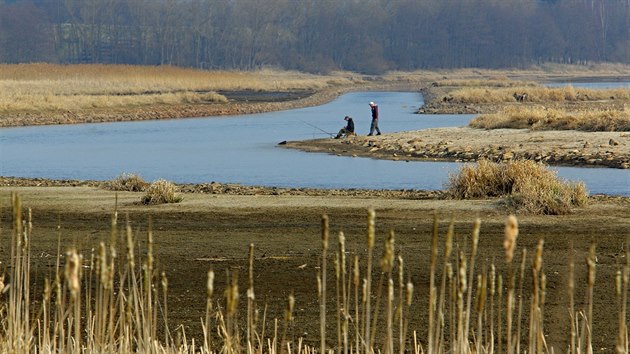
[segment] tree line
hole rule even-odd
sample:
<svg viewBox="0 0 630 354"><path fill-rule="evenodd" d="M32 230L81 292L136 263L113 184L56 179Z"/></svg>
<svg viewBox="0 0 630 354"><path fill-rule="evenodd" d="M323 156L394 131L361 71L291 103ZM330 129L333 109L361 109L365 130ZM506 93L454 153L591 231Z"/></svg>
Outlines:
<svg viewBox="0 0 630 354"><path fill-rule="evenodd" d="M209 69L234 69L247 70L270 66L314 72L323 72L340 69L376 74L387 70L476 67L484 68L521 67L544 62L573 63L606 62L630 63L630 0L0 0L0 62L105 63L155 65L171 65Z"/></svg>

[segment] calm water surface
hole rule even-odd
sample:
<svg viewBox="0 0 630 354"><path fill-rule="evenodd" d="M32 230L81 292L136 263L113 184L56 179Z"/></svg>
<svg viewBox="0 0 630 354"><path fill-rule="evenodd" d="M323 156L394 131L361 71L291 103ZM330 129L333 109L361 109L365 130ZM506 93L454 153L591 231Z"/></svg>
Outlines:
<svg viewBox="0 0 630 354"><path fill-rule="evenodd" d="M221 118L204 118L179 120L10 128L0 130L0 175L7 176L105 180L114 178L124 172L139 174L148 181L160 178L182 183L220 182L285 187L406 189L442 189L450 173L456 173L461 164L444 162L411 162L378 160L309 153L277 147L277 143L284 140L297 140L328 137L323 131L335 133L344 125L343 116L353 116L358 134L367 134L370 125L369 102L376 101L380 108L380 129L386 132L466 125L473 115L418 115L414 113L423 102L420 94L401 92L358 92L344 95L322 106L279 112ZM583 168L558 168L559 175L567 179L584 181L592 193L601 193L630 195L630 170Z"/></svg>

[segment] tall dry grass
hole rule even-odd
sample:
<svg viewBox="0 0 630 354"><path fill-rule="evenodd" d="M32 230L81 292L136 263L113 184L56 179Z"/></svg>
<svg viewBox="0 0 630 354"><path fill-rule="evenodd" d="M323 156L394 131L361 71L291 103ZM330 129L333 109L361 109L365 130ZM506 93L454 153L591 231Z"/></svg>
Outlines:
<svg viewBox="0 0 630 354"><path fill-rule="evenodd" d="M415 287L409 280L392 230L383 242L383 250L374 275L370 261L375 239L376 212L368 211L366 250L355 254L353 263L346 258L345 237L340 232L336 248L330 241L327 216L322 217L322 251L318 281L322 331L319 349L310 347L292 333L299 324L294 321L295 298L289 294L283 321L260 318L261 309L254 290L254 246L250 245L248 261L248 287L244 292L239 288L237 273L228 272L225 292L215 292L213 269L208 270L205 314L198 314L203 326L203 340L188 338L182 326L172 330L169 320L167 276L156 268L153 256L153 234L149 228L142 251L129 223L119 225L117 211L112 215L110 238L89 255L82 255L73 248L58 258L51 278L44 279L44 289L40 308L31 308L31 245L35 235L30 210L24 219L20 196L13 194L11 253L0 282L0 351L4 353L205 353L291 354L338 353L350 354L397 353L552 353L564 351L574 354L593 353L593 305L597 263L594 243L585 261L588 274L584 288L587 296L583 306L577 306L572 300L577 291L573 270L569 276L567 291L570 305L567 317L571 331L567 332L568 348L551 348L546 341L545 310L547 281L543 262L544 242L540 240L531 258L525 248L518 252L519 221L513 215L507 218L504 234L505 262L478 265L481 221L477 219L472 227L470 241L457 242L452 221L444 236L439 235L436 215L432 234L430 278L427 302L429 318L415 330L409 327L411 315L423 305L413 303ZM613 340L617 353L628 353L627 306L628 276L630 272L630 252L627 248L625 262L619 265L615 287L619 321L618 332ZM324 286L335 283L336 311L326 310L326 304L331 304ZM245 322L238 315L243 294L247 299ZM325 274L334 272L335 281L326 281ZM326 320L336 318L336 327L332 323L326 331ZM326 265L334 265L334 270L325 273ZM120 244L124 245L124 253L117 249Z"/></svg>
<svg viewBox="0 0 630 354"><path fill-rule="evenodd" d="M288 71L270 70L266 69L252 72L206 71L166 66L87 65L20 64L16 65L0 65L0 113L8 112L59 110L75 110L99 108L110 108L162 104L176 104L226 102L226 97L215 92L222 90L265 90L269 91L298 90L313 90L325 87L347 84L355 79L346 75L322 76Z"/></svg>
<svg viewBox="0 0 630 354"><path fill-rule="evenodd" d="M596 110L581 112L567 112L567 110L546 108L540 106L536 107L530 107L510 106L497 113L491 114L483 114L470 121L469 126L474 128L491 129L511 128L516 129L549 130L575 130L595 132L596 131L630 131L630 108L626 107L622 110L608 110L602 111Z"/></svg>
<svg viewBox="0 0 630 354"><path fill-rule="evenodd" d="M585 206L588 202L588 191L583 183L572 183L559 179L556 173L540 163L529 160L512 161L501 163L497 163L486 160L480 160L475 165L469 164L463 166L457 174L450 175L447 190L452 197L459 199L468 199L494 197L505 197L504 201L509 207L526 212L535 214L560 215L570 213L572 208Z"/></svg>
<svg viewBox="0 0 630 354"><path fill-rule="evenodd" d="M526 102L540 103L547 102L565 102L588 101L615 100L630 100L630 88L598 89L576 88L572 86L558 87L532 86L518 86L497 88L487 84L485 87L466 87L452 91L444 99L451 102L467 104L492 103L507 103L516 102L514 95L527 94Z"/></svg>

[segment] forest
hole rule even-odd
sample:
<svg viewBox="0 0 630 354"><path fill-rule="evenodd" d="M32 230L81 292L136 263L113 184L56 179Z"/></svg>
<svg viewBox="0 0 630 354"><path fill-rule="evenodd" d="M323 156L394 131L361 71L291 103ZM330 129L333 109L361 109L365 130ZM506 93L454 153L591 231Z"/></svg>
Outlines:
<svg viewBox="0 0 630 354"><path fill-rule="evenodd" d="M338 70L347 70L365 73L380 73L390 70L404 70L475 67L482 68L520 68L547 62L578 64L598 62L630 63L630 0L0 0L0 63L48 62L53 63L105 63L141 65L168 65L217 70L249 70L268 67L323 73Z"/></svg>

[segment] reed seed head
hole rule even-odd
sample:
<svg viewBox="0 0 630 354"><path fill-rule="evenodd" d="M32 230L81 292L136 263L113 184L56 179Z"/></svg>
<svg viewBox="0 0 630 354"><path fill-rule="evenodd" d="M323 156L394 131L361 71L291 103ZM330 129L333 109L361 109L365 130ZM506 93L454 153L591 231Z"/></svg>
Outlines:
<svg viewBox="0 0 630 354"><path fill-rule="evenodd" d="M328 248L329 234L329 219L327 215L322 215L321 223L322 225L322 246L323 250L327 250Z"/></svg>
<svg viewBox="0 0 630 354"><path fill-rule="evenodd" d="M375 213L374 209L369 209L368 212L368 240L367 238L368 248L370 249L374 248L375 236Z"/></svg>
<svg viewBox="0 0 630 354"><path fill-rule="evenodd" d="M211 269L210 269L207 274L207 298L210 299L213 297L214 289L214 281L215 275L213 270Z"/></svg>
<svg viewBox="0 0 630 354"><path fill-rule="evenodd" d="M80 258L78 254L75 249L71 249L67 254L66 260L65 275L68 287L69 290L73 299L76 299L79 293L80 289L79 273L80 269Z"/></svg>
<svg viewBox="0 0 630 354"><path fill-rule="evenodd" d="M595 250L596 248L595 243L592 243L589 250L589 254L587 258L588 278L588 287L590 288L594 287L595 278L596 270L596 257Z"/></svg>
<svg viewBox="0 0 630 354"><path fill-rule="evenodd" d="M413 283L409 282L407 282L406 287L406 302L407 306L410 306L412 302L413 297L414 287Z"/></svg>
<svg viewBox="0 0 630 354"><path fill-rule="evenodd" d="M538 244L535 255L533 267L536 272L540 272L542 265L542 256L543 250L544 240L540 239Z"/></svg>
<svg viewBox="0 0 630 354"><path fill-rule="evenodd" d="M166 293L168 289L168 280L165 272L162 272L161 275L161 284L164 292Z"/></svg>
<svg viewBox="0 0 630 354"><path fill-rule="evenodd" d="M388 238L385 243L384 248L383 256L381 260L381 267L384 272L391 272L393 268L394 262L394 241L395 239L393 230L391 230L389 234Z"/></svg>
<svg viewBox="0 0 630 354"><path fill-rule="evenodd" d="M517 219L514 215L510 215L506 221L505 230L505 236L503 245L505 250L506 262L512 262L514 256L514 252L516 247L516 241L518 234L518 223Z"/></svg>
<svg viewBox="0 0 630 354"><path fill-rule="evenodd" d="M454 226L453 222L451 222L448 229L446 237L445 250L445 258L449 258L451 254L453 247L454 227Z"/></svg>
<svg viewBox="0 0 630 354"><path fill-rule="evenodd" d="M458 296L465 293L467 289L466 268L466 258L464 254L464 252L460 251L459 254L459 260L458 281L458 286L459 284L458 292Z"/></svg>
<svg viewBox="0 0 630 354"><path fill-rule="evenodd" d="M294 293L291 293L288 298L288 302L285 317L286 315L286 321L289 322L293 321L293 315L295 302L295 298L293 294Z"/></svg>

